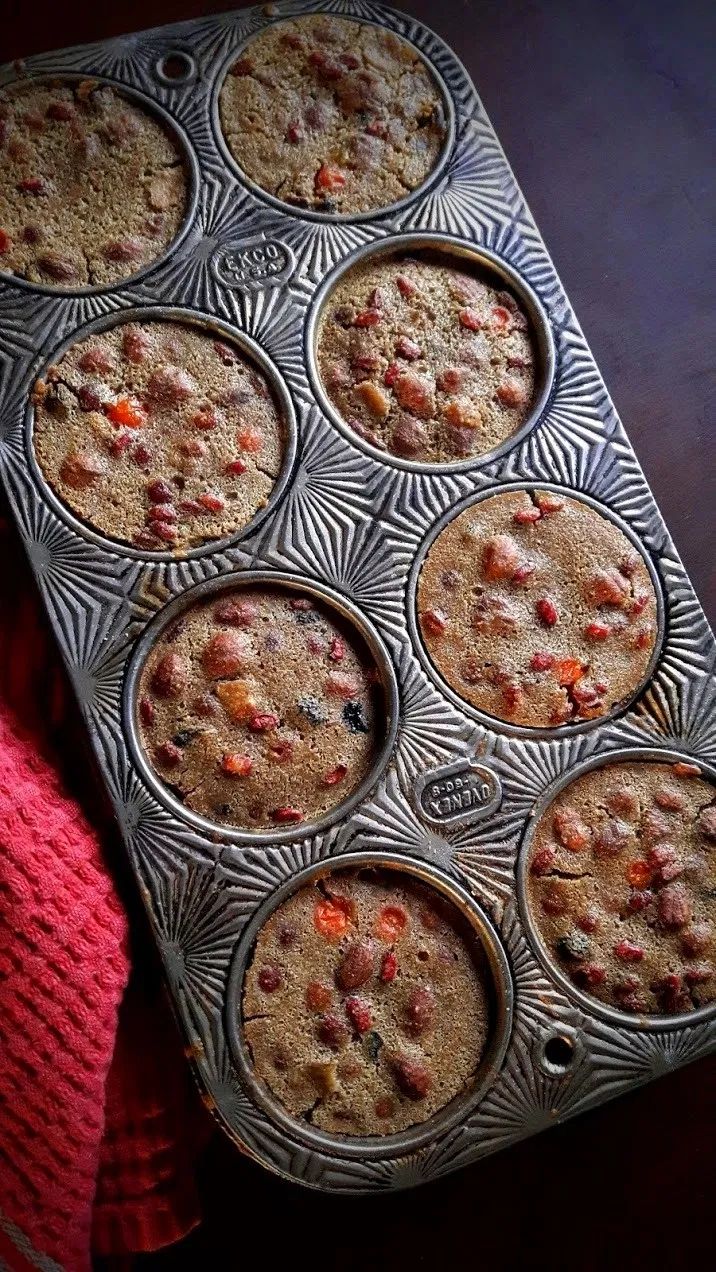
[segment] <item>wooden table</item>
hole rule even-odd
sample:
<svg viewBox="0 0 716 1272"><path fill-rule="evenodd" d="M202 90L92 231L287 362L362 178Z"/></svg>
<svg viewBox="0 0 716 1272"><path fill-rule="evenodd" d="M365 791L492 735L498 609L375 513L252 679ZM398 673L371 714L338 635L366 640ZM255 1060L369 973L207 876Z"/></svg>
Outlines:
<svg viewBox="0 0 716 1272"><path fill-rule="evenodd" d="M714 361L716 312L713 212L716 205L716 166L709 136L715 110L713 56L716 45L716 7L711 0L623 0L618 4L595 0L441 0L413 0L405 7L437 30L460 55L478 87L561 275L680 552L712 622L716 617ZM136 1264L153 1268L241 1268L241 1223L246 1223L263 1267L285 1271L304 1265L344 1272L475 1265L589 1272L609 1266L667 1272L706 1265L712 1236L713 1147L716 1140L716 1062L710 1059L429 1187L424 1192L358 1201L321 1197L269 1178L217 1138L203 1166L207 1223L181 1246ZM198 0L127 0L118 6L6 1L0 6L3 24L2 55L8 58L205 13Z"/></svg>

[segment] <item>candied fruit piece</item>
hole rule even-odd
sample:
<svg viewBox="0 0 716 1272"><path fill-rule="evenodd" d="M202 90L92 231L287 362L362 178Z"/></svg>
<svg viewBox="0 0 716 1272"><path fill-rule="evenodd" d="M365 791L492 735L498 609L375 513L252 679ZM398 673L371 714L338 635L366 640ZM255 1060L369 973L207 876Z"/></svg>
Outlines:
<svg viewBox="0 0 716 1272"><path fill-rule="evenodd" d="M257 979L259 988L266 993L273 993L282 985L282 978L280 970L275 965L266 965L260 969Z"/></svg>
<svg viewBox="0 0 716 1272"><path fill-rule="evenodd" d="M225 502L222 496L212 492L203 492L197 496L197 501L204 510L213 513L217 513L223 510L225 506Z"/></svg>
<svg viewBox="0 0 716 1272"><path fill-rule="evenodd" d="M629 913L640 913L647 909L653 903L654 895L651 889L641 888L638 890L632 891L627 899L626 908Z"/></svg>
<svg viewBox="0 0 716 1272"><path fill-rule="evenodd" d="M557 679L559 684L564 687L570 686L575 686L582 676L583 670L583 664L576 658L569 657L557 661L555 668Z"/></svg>
<svg viewBox="0 0 716 1272"><path fill-rule="evenodd" d="M362 704L356 701L347 701L342 710L342 717L345 724L349 731L353 733L367 734L369 731L369 724L364 711Z"/></svg>
<svg viewBox="0 0 716 1272"><path fill-rule="evenodd" d="M613 630L610 625L601 621L595 621L588 624L584 630L584 635L585 639L591 642L601 642L609 638Z"/></svg>
<svg viewBox="0 0 716 1272"><path fill-rule="evenodd" d="M307 1008L313 1012L323 1012L331 1005L333 996L330 988L321 982L316 981L312 981L307 984L305 995L305 1000Z"/></svg>
<svg viewBox="0 0 716 1272"><path fill-rule="evenodd" d="M386 905L381 908L374 925L374 933L380 940L390 943L398 939L407 927L408 921L408 915L404 908L398 905Z"/></svg>
<svg viewBox="0 0 716 1272"><path fill-rule="evenodd" d="M141 241L136 238L124 238L108 241L102 248L102 255L109 261L124 263L128 264L140 261L143 255L143 247Z"/></svg>
<svg viewBox="0 0 716 1272"><path fill-rule="evenodd" d="M638 962L642 960L644 956L644 948L626 939L623 939L614 945L614 954L623 961L632 962Z"/></svg>
<svg viewBox="0 0 716 1272"><path fill-rule="evenodd" d="M692 904L685 887L681 884L671 882L658 893L657 906L659 920L664 927L671 929L678 929L685 926L690 922L692 915Z"/></svg>
<svg viewBox="0 0 716 1272"><path fill-rule="evenodd" d="M316 930L327 939L332 942L338 941L345 935L352 923L353 907L351 902L346 898L336 895L318 901L315 906L313 919Z"/></svg>
<svg viewBox="0 0 716 1272"><path fill-rule="evenodd" d="M533 524L542 518L542 513L540 509L533 505L519 509L513 514L513 520L519 525Z"/></svg>
<svg viewBox="0 0 716 1272"><path fill-rule="evenodd" d="M540 904L545 913L554 916L558 916L566 913L569 905L569 898L563 883L559 880L551 880L544 885L540 894Z"/></svg>
<svg viewBox="0 0 716 1272"><path fill-rule="evenodd" d="M697 821L697 826L699 830L707 839L716 841L716 805L711 805L701 811Z"/></svg>
<svg viewBox="0 0 716 1272"><path fill-rule="evenodd" d="M481 412L474 402L465 398L452 398L444 406L442 412L443 417L454 431L458 432L465 429L469 431L480 429L483 423Z"/></svg>
<svg viewBox="0 0 716 1272"><path fill-rule="evenodd" d="M422 351L419 345L413 340L405 335L400 336L395 345L395 354L409 361L413 361L421 357Z"/></svg>
<svg viewBox="0 0 716 1272"><path fill-rule="evenodd" d="M165 741L158 746L155 753L157 760L166 767L175 767L180 761L182 757L182 750L173 741Z"/></svg>
<svg viewBox="0 0 716 1272"><path fill-rule="evenodd" d="M483 547L482 558L482 570L485 577L491 581L498 581L512 578L521 561L521 552L519 546L511 536L504 534L498 534L488 539Z"/></svg>
<svg viewBox="0 0 716 1272"><path fill-rule="evenodd" d="M613 567L597 570L588 581L586 589L587 600L594 605L608 604L613 605L622 605L629 594L629 583L622 573Z"/></svg>
<svg viewBox="0 0 716 1272"><path fill-rule="evenodd" d="M592 908L577 915L575 921L581 931L588 934L592 934L598 930L600 922L599 915L596 909Z"/></svg>
<svg viewBox="0 0 716 1272"><path fill-rule="evenodd" d="M402 1093L412 1099L418 1100L426 1097L432 1086L432 1076L427 1066L402 1053L391 1055L390 1063L398 1087Z"/></svg>
<svg viewBox="0 0 716 1272"><path fill-rule="evenodd" d="M60 468L60 476L63 481L74 489L85 489L93 485L105 472L105 465L101 458L89 451L81 450L74 450L67 453Z"/></svg>
<svg viewBox="0 0 716 1272"><path fill-rule="evenodd" d="M186 685L188 670L186 662L179 654L168 652L162 656L152 672L151 681L151 686L154 693L163 698L173 698L178 696Z"/></svg>
<svg viewBox="0 0 716 1272"><path fill-rule="evenodd" d="M542 597L537 600L535 607L536 613L539 620L544 626L551 627L556 625L559 618L559 614L555 602L549 597ZM575 660L561 660L564 662L571 662Z"/></svg>
<svg viewBox="0 0 716 1272"><path fill-rule="evenodd" d="M704 921L691 924L681 935L681 949L687 957L695 957L705 952L709 947L712 941L713 929L710 923Z"/></svg>
<svg viewBox="0 0 716 1272"><path fill-rule="evenodd" d="M341 1049L348 1042L349 1032L347 1026L338 1016L332 1013L326 1013L320 1022L317 1031L319 1039L326 1045L336 1051Z"/></svg>
<svg viewBox="0 0 716 1272"><path fill-rule="evenodd" d="M685 806L685 801L683 796L678 792L669 788L661 788L653 793L654 802L662 809L669 811L682 811Z"/></svg>
<svg viewBox="0 0 716 1272"><path fill-rule="evenodd" d="M586 963L575 968L572 974L574 980L576 984L586 989L594 988L605 983L607 978L606 969L601 965L594 963Z"/></svg>
<svg viewBox="0 0 716 1272"><path fill-rule="evenodd" d="M552 823L554 832L560 843L570 851L575 853L583 851L588 847L590 840L590 830L574 808L565 805L557 809L554 814Z"/></svg>
<svg viewBox="0 0 716 1272"><path fill-rule="evenodd" d="M402 296L407 299L412 298L416 294L418 289L415 283L406 275L398 275L395 280L397 288Z"/></svg>
<svg viewBox="0 0 716 1272"><path fill-rule="evenodd" d="M644 888L651 878L652 872L652 868L646 860L640 859L636 859L629 863L625 871L626 877L630 885L639 889Z"/></svg>
<svg viewBox="0 0 716 1272"><path fill-rule="evenodd" d="M419 986L412 990L406 1002L404 1010L404 1018L406 1030L414 1037L420 1037L431 1029L433 1023L436 1003L434 994L428 986Z"/></svg>
<svg viewBox="0 0 716 1272"><path fill-rule="evenodd" d="M479 331L484 325L484 320L480 313L472 307L463 307L458 314L458 318L461 326L471 331Z"/></svg>
<svg viewBox="0 0 716 1272"><path fill-rule="evenodd" d="M496 393L497 398L502 405L512 409L521 407L525 405L527 401L527 391L524 385L518 380L511 376L500 383L497 388Z"/></svg>
<svg viewBox="0 0 716 1272"><path fill-rule="evenodd" d="M230 631L216 633L205 646L202 655L202 665L207 674L213 678L235 677L245 666L250 647L247 643L248 638L237 632Z"/></svg>
<svg viewBox="0 0 716 1272"><path fill-rule="evenodd" d="M593 839L593 851L596 856L607 857L614 857L633 843L633 830L630 825L618 819L609 819L599 830Z"/></svg>
<svg viewBox="0 0 716 1272"><path fill-rule="evenodd" d="M424 449L428 441L428 435L424 426L413 416L406 414L398 420L392 431L390 439L390 447L394 453L407 458L413 458L419 456Z"/></svg>
<svg viewBox="0 0 716 1272"><path fill-rule="evenodd" d="M278 728L280 724L280 717L274 713L268 712L254 712L248 720L248 727L251 732L258 733L268 732Z"/></svg>
<svg viewBox="0 0 716 1272"><path fill-rule="evenodd" d="M433 636L439 636L443 634L447 626L447 616L444 611L437 609L429 609L420 614L421 625L424 632Z"/></svg>
<svg viewBox="0 0 716 1272"><path fill-rule="evenodd" d="M337 637L333 637L330 644L328 656L331 662L341 662L345 656L346 648L344 641Z"/></svg>
<svg viewBox="0 0 716 1272"><path fill-rule="evenodd" d="M355 391L371 415L378 419L386 418L390 410L390 400L379 386L374 384L369 380L364 380L357 387Z"/></svg>
<svg viewBox="0 0 716 1272"><path fill-rule="evenodd" d="M221 769L227 775L233 777L246 777L251 773L253 766L252 759L248 756L237 753L227 753L223 755L221 762Z"/></svg>
<svg viewBox="0 0 716 1272"><path fill-rule="evenodd" d="M351 996L345 1000L345 1007L349 1018L354 1028L358 1034L364 1034L372 1028L373 1022L373 1016L370 1006L364 1001L356 997Z"/></svg>
<svg viewBox="0 0 716 1272"><path fill-rule="evenodd" d="M216 694L222 705L232 719L239 723L247 724L256 711L256 702L249 684L243 680L223 680L216 687Z"/></svg>
<svg viewBox="0 0 716 1272"><path fill-rule="evenodd" d="M355 678L345 673L339 672L330 672L325 681L325 692L331 696L343 699L355 699L358 695L360 691L360 687Z"/></svg>
<svg viewBox="0 0 716 1272"><path fill-rule="evenodd" d="M121 398L115 402L105 405L103 409L110 421L118 426L139 429L145 425L147 420L146 413L139 405L128 398Z"/></svg>
<svg viewBox="0 0 716 1272"><path fill-rule="evenodd" d="M434 391L431 380L412 371L406 371L397 376L393 385L395 395L401 407L412 415L422 419L426 419L433 415L435 410L435 402Z"/></svg>
<svg viewBox="0 0 716 1272"><path fill-rule="evenodd" d="M219 623L240 628L246 628L252 625L258 616L258 607L249 601L224 600L216 606L213 613L214 620Z"/></svg>
<svg viewBox="0 0 716 1272"><path fill-rule="evenodd" d="M545 516L554 514L562 510L565 505L565 500L553 493L548 491L537 491L534 496L541 513Z"/></svg>
<svg viewBox="0 0 716 1272"><path fill-rule="evenodd" d="M344 763L340 763L326 773L323 778L323 785L331 787L341 783L345 778L348 772L348 766Z"/></svg>
<svg viewBox="0 0 716 1272"><path fill-rule="evenodd" d="M672 772L678 777L687 779L701 777L701 768L696 764L684 762L676 762L672 767Z"/></svg>
<svg viewBox="0 0 716 1272"><path fill-rule="evenodd" d="M345 952L336 970L335 976L336 982L340 989L344 991L351 991L359 988L367 982L375 972L375 954L371 945L365 941L356 941L351 944Z"/></svg>
<svg viewBox="0 0 716 1272"><path fill-rule="evenodd" d="M539 877L548 874L554 865L556 858L556 849L551 845L544 845L535 852L530 863L530 872L534 875Z"/></svg>
<svg viewBox="0 0 716 1272"><path fill-rule="evenodd" d="M390 983L394 980L397 973L398 966L396 954L392 950L386 952L383 956L379 974L379 978L382 983Z"/></svg>
<svg viewBox="0 0 716 1272"><path fill-rule="evenodd" d="M553 668L555 664L555 656L545 651L538 651L532 657L529 665L531 670L538 672L542 672L547 671Z"/></svg>
<svg viewBox="0 0 716 1272"><path fill-rule="evenodd" d="M291 824L301 822L304 818L304 813L298 808L291 806L281 806L271 810L271 819L280 824Z"/></svg>

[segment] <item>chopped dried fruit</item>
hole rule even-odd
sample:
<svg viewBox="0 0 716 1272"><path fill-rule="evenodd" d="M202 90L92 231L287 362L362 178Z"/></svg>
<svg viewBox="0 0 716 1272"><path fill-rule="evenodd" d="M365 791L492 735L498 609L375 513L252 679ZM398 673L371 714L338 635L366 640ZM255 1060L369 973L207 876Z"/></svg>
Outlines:
<svg viewBox="0 0 716 1272"><path fill-rule="evenodd" d="M348 772L348 767L345 763L340 763L326 773L323 778L323 785L330 787L339 784L344 780Z"/></svg>
<svg viewBox="0 0 716 1272"><path fill-rule="evenodd" d="M545 516L551 515L564 509L565 505L565 500L552 492L544 491L537 491L534 496L541 513Z"/></svg>
<svg viewBox="0 0 716 1272"><path fill-rule="evenodd" d="M155 717L155 707L151 700L146 697L142 697L139 703L139 712L142 722L147 725L151 725Z"/></svg>
<svg viewBox="0 0 716 1272"><path fill-rule="evenodd" d="M614 947L614 952L618 958L623 959L625 963L640 963L644 956L644 951L641 945L635 945L633 941L621 940Z"/></svg>
<svg viewBox="0 0 716 1272"><path fill-rule="evenodd" d="M352 325L361 328L368 328L376 326L381 320L381 313L379 309L375 308L369 308L359 312L353 317Z"/></svg>
<svg viewBox="0 0 716 1272"><path fill-rule="evenodd" d="M379 386L366 379L357 386L356 393L372 416L378 419L385 419L390 410L390 401L386 395Z"/></svg>
<svg viewBox="0 0 716 1272"><path fill-rule="evenodd" d="M227 753L223 755L221 762L221 769L227 775L233 777L246 777L251 773L253 766L253 760L248 756L237 753Z"/></svg>
<svg viewBox="0 0 716 1272"><path fill-rule="evenodd" d="M260 452L262 448L263 440L261 433L257 429L250 427L246 427L239 430L237 434L237 440L238 444L243 451L255 454Z"/></svg>
<svg viewBox="0 0 716 1272"><path fill-rule="evenodd" d="M585 963L574 969L572 974L575 982L582 987L588 989L594 988L605 983L607 978L607 973L605 968L601 965L594 963Z"/></svg>
<svg viewBox="0 0 716 1272"><path fill-rule="evenodd" d="M540 520L542 516L541 510L533 504L528 507L519 509L513 514L513 519L517 524L522 525L532 524Z"/></svg>
<svg viewBox="0 0 716 1272"><path fill-rule="evenodd" d="M326 693L332 696L344 699L353 699L357 697L360 691L360 686L354 677L342 672L330 672L326 678L325 685Z"/></svg>
<svg viewBox="0 0 716 1272"><path fill-rule="evenodd" d="M539 877L548 874L555 864L556 858L556 849L550 845L544 845L535 852L530 863L530 872L534 875Z"/></svg>
<svg viewBox="0 0 716 1272"><path fill-rule="evenodd" d="M349 1018L353 1026L357 1033L362 1035L372 1028L373 1022L373 1017L370 1005L358 998L354 997L350 997L345 1000L345 1007Z"/></svg>
<svg viewBox="0 0 716 1272"><path fill-rule="evenodd" d="M570 851L575 853L583 851L589 846L590 838L590 830L576 811L568 806L563 806L555 811L552 824L554 832L561 844Z"/></svg>
<svg viewBox="0 0 716 1272"><path fill-rule="evenodd" d="M612 857L617 855L633 843L633 830L630 825L618 819L609 819L598 831L593 840L592 848L595 856Z"/></svg>
<svg viewBox="0 0 716 1272"><path fill-rule="evenodd" d="M400 1090L411 1099L422 1099L426 1097L432 1086L432 1076L427 1066L401 1053L390 1057L390 1063L395 1077L396 1083Z"/></svg>
<svg viewBox="0 0 716 1272"><path fill-rule="evenodd" d="M207 674L214 678L235 677L245 666L251 651L246 638L237 632L221 632L212 636L202 652L202 664Z"/></svg>
<svg viewBox="0 0 716 1272"><path fill-rule="evenodd" d="M4 229L0 229L0 255L6 253L10 248L12 244L12 241L9 235Z"/></svg>
<svg viewBox="0 0 716 1272"><path fill-rule="evenodd" d="M713 929L710 923L704 921L691 924L681 935L681 949L687 957L695 957L705 952L711 946L713 935Z"/></svg>
<svg viewBox="0 0 716 1272"><path fill-rule="evenodd" d="M661 889L658 895L657 906L659 920L664 927L671 929L677 929L685 926L690 922L692 915L692 903L684 886L678 883L672 883Z"/></svg>
<svg viewBox="0 0 716 1272"><path fill-rule="evenodd" d="M629 863L625 872L627 879L631 886L639 889L644 888L651 878L652 872L652 868L647 861L641 859L637 859Z"/></svg>
<svg viewBox="0 0 716 1272"><path fill-rule="evenodd" d="M269 732L279 727L280 723L280 719L275 713L265 712L262 713L258 712L252 715L248 721L248 726L251 731L257 733Z"/></svg>
<svg viewBox="0 0 716 1272"><path fill-rule="evenodd" d="M682 811L685 806L685 799L680 793L672 789L666 788L661 788L654 792L654 802L661 808L668 811Z"/></svg>
<svg viewBox="0 0 716 1272"><path fill-rule="evenodd" d="M138 262L143 258L144 250L141 241L135 238L124 238L110 241L103 246L102 253L106 260L128 264Z"/></svg>
<svg viewBox="0 0 716 1272"><path fill-rule="evenodd" d="M271 964L260 968L257 979L259 987L266 993L273 993L282 985L282 978L280 970Z"/></svg>
<svg viewBox="0 0 716 1272"><path fill-rule="evenodd" d="M606 623L598 621L594 621L587 625L584 630L584 636L586 640L593 642L601 642L609 638L613 631L612 627Z"/></svg>
<svg viewBox="0 0 716 1272"><path fill-rule="evenodd" d="M498 581L512 578L521 561L521 552L519 546L511 536L503 534L498 534L488 539L483 547L482 556L482 570L485 577L491 581Z"/></svg>
<svg viewBox="0 0 716 1272"><path fill-rule="evenodd" d="M216 606L213 613L215 622L240 628L248 628L255 622L258 616L258 610L255 604L249 601L225 600Z"/></svg>
<svg viewBox="0 0 716 1272"><path fill-rule="evenodd" d="M573 686L581 679L583 671L583 664L577 659L569 657L557 661L555 667L556 676L559 684L564 687Z"/></svg>
<svg viewBox="0 0 716 1272"><path fill-rule="evenodd" d="M155 753L157 759L159 763L166 767L174 767L179 763L182 758L182 750L173 741L165 741L158 746Z"/></svg>
<svg viewBox="0 0 716 1272"><path fill-rule="evenodd" d="M333 996L331 989L323 983L316 981L312 981L307 984L305 995L305 1000L307 1008L313 1012L323 1012L331 1005Z"/></svg>
<svg viewBox="0 0 716 1272"><path fill-rule="evenodd" d="M23 179L17 183L17 188L20 193L26 193L38 196L49 193L49 187L47 182L41 177L31 177Z"/></svg>
<svg viewBox="0 0 716 1272"><path fill-rule="evenodd" d="M317 1031L319 1039L326 1045L334 1050L339 1050L348 1042L349 1032L345 1023L333 1013L327 1013L320 1022Z"/></svg>
<svg viewBox="0 0 716 1272"><path fill-rule="evenodd" d="M342 991L351 991L361 987L373 976L375 969L375 954L371 945L364 941L358 941L351 944L344 954L337 968L335 975L336 983Z"/></svg>
<svg viewBox="0 0 716 1272"><path fill-rule="evenodd" d="M153 691L162 698L173 698L178 696L186 685L188 670L186 662L179 654L169 652L163 655L155 667L151 677L151 686Z"/></svg>
<svg viewBox="0 0 716 1272"><path fill-rule="evenodd" d="M416 295L418 289L416 285L407 275L398 275L396 279L396 285L400 293L405 299L409 299Z"/></svg>
<svg viewBox="0 0 716 1272"><path fill-rule="evenodd" d="M434 994L428 986L419 986L411 991L404 1008L404 1017L406 1030L414 1037L418 1037L428 1032L433 1023L436 1003Z"/></svg>
<svg viewBox="0 0 716 1272"><path fill-rule="evenodd" d="M447 626L447 617L444 611L436 609L431 609L421 613L420 617L422 629L431 636L439 636L443 634Z"/></svg>
<svg viewBox="0 0 716 1272"><path fill-rule="evenodd" d="M613 605L621 605L628 596L630 591L627 579L616 568L610 567L606 569L598 569L588 582L586 590L587 600L594 605L608 604Z"/></svg>
<svg viewBox="0 0 716 1272"><path fill-rule="evenodd" d="M422 356L422 350L418 344L407 336L404 335L399 337L395 345L395 351L396 355L410 361L416 360Z"/></svg>
<svg viewBox="0 0 716 1272"><path fill-rule="evenodd" d="M643 889L630 892L626 905L628 913L640 913L648 909L653 902L654 898L654 893L649 889Z"/></svg>
<svg viewBox="0 0 716 1272"><path fill-rule="evenodd" d="M577 915L575 920L577 925L581 931L588 934L592 934L597 931L600 925L599 915L596 910L592 908L585 911Z"/></svg>
<svg viewBox="0 0 716 1272"><path fill-rule="evenodd" d="M435 413L435 401L434 390L431 380L412 371L406 371L397 376L393 385L395 395L400 405L403 409L419 419L427 419Z"/></svg>
<svg viewBox="0 0 716 1272"><path fill-rule="evenodd" d="M280 824L288 824L300 822L304 819L304 814L300 809L289 806L281 806L271 811L271 819Z"/></svg>
<svg viewBox="0 0 716 1272"><path fill-rule="evenodd" d="M499 384L496 391L496 395L500 403L509 408L518 408L524 406L527 401L527 392L525 387L521 382L514 378L507 378Z"/></svg>
<svg viewBox="0 0 716 1272"><path fill-rule="evenodd" d="M568 908L568 897L563 882L559 880L551 880L544 885L540 892L540 904L545 913L556 916L566 913Z"/></svg>
<svg viewBox="0 0 716 1272"><path fill-rule="evenodd" d="M390 983L394 980L397 973L398 964L396 954L392 951L388 951L383 955L379 974L379 978L382 983Z"/></svg>
<svg viewBox="0 0 716 1272"><path fill-rule="evenodd" d="M319 933L330 941L339 941L347 932L352 923L353 907L348 899L335 895L330 898L317 902L314 911L314 925Z"/></svg>
<svg viewBox="0 0 716 1272"><path fill-rule="evenodd" d="M391 944L402 935L408 923L408 916L404 907L397 905L386 905L381 908L374 925L374 933L378 939Z"/></svg>
<svg viewBox="0 0 716 1272"><path fill-rule="evenodd" d="M466 307L459 311L458 318L461 325L468 330L473 331L479 331L484 325L484 319L474 308Z"/></svg>
<svg viewBox="0 0 716 1272"><path fill-rule="evenodd" d="M116 425L136 429L142 428L146 423L146 414L140 406L128 398L121 398L115 402L105 405L103 409L108 418Z"/></svg>
<svg viewBox="0 0 716 1272"><path fill-rule="evenodd" d="M539 620L544 626L551 627L557 624L559 618L559 614L555 602L549 597L538 598L535 607L536 613ZM565 662L575 660L562 660Z"/></svg>
<svg viewBox="0 0 716 1272"><path fill-rule="evenodd" d="M709 840L716 840L716 805L712 805L702 810L698 818L697 825L700 832Z"/></svg>
<svg viewBox="0 0 716 1272"><path fill-rule="evenodd" d="M77 490L85 489L93 485L105 472L105 465L100 457L89 451L74 450L69 452L65 457L60 468L60 478L68 485Z"/></svg>
<svg viewBox="0 0 716 1272"><path fill-rule="evenodd" d="M365 734L369 733L369 725L362 704L356 701L347 701L343 707L342 712L343 721L350 732Z"/></svg>
<svg viewBox="0 0 716 1272"><path fill-rule="evenodd" d="M203 492L197 496L197 501L202 508L211 513L217 513L223 511L225 507L225 501L222 496L212 492Z"/></svg>
<svg viewBox="0 0 716 1272"><path fill-rule="evenodd" d="M244 680L223 680L216 687L216 693L221 704L233 720L245 724L254 714L256 710L256 702L249 685Z"/></svg>
<svg viewBox="0 0 716 1272"><path fill-rule="evenodd" d="M676 762L672 767L672 771L678 778L697 778L701 776L701 768L696 764L684 762Z"/></svg>
<svg viewBox="0 0 716 1272"><path fill-rule="evenodd" d="M538 651L532 657L530 661L530 669L536 672L542 672L547 671L553 668L555 664L555 656L547 652L542 652Z"/></svg>

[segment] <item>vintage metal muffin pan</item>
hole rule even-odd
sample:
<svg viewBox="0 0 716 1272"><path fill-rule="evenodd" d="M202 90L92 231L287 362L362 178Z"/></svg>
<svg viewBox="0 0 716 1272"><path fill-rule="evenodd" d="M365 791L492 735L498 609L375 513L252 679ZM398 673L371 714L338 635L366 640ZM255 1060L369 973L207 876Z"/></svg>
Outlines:
<svg viewBox="0 0 716 1272"><path fill-rule="evenodd" d="M537 812L584 765L630 753L696 759L713 780L716 763L716 645L570 306L475 90L458 60L439 38L407 16L360 0L281 4L189 22L37 57L0 72L0 84L22 75L98 77L140 94L172 127L189 154L190 207L182 234L158 261L118 286L68 291L32 285L0 273L0 468L12 508L77 694L162 957L191 1060L208 1106L243 1150L271 1169L312 1187L344 1192L404 1187L438 1177L707 1052L716 1040L715 1011L648 1020L605 1009L574 989L545 955L524 904L520 863ZM255 925L303 876L354 860L388 862L435 881L479 927L496 980L495 1042L456 1119L449 1109L407 1136L353 1145L296 1124L267 1100L247 1067L237 1019L241 974ZM143 757L134 724L133 684L149 641L190 592L226 587L246 570L308 586L358 622L377 657L387 701L383 746L372 781L325 823L266 836L238 834L188 813L160 786ZM289 437L283 475L267 509L237 536L178 557L126 549L83 526L48 489L32 456L31 388L37 375L73 340L108 322L136 318L138 312L218 327L267 369L285 409ZM562 486L603 508L646 553L661 605L658 647L650 680L630 703L608 718L547 731L513 728L466 710L433 673L416 631L413 609L417 570L431 539L456 507L506 483ZM437 240L451 253L474 255L514 282L532 317L542 366L536 408L523 428L493 454L442 468L382 456L337 421L320 388L312 343L318 310L337 272L370 251ZM250 35L283 16L321 10L382 24L413 42L445 88L448 137L438 168L420 188L391 209L357 217L318 215L282 206L245 181L220 140L216 99L226 69Z"/></svg>

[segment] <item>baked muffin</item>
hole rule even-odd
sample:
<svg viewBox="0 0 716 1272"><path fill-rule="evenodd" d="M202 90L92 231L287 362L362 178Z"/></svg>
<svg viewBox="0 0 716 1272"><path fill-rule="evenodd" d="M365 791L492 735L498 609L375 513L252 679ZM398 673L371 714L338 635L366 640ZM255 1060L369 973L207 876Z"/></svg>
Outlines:
<svg viewBox="0 0 716 1272"><path fill-rule="evenodd" d="M485 1048L490 1017L483 957L480 961L476 939L454 907L434 892L394 872L359 871L344 871L303 888L282 904L261 929L243 984L243 1030L256 1073L293 1116L331 1133L365 1136L391 1134L427 1120L469 1085Z"/></svg>
<svg viewBox="0 0 716 1272"><path fill-rule="evenodd" d="M184 550L231 534L243 527L265 506L281 469L285 443L284 422L264 376L237 348L190 324L148 322L119 324L73 344L35 389L34 445L37 459L49 484L80 518L104 535L145 550Z"/></svg>
<svg viewBox="0 0 716 1272"><path fill-rule="evenodd" d="M0 270L32 282L70 289L113 283L132 275L161 255L178 233L188 206L188 177L178 145L157 120L115 89L92 80L35 82L31 80L0 90Z"/></svg>
<svg viewBox="0 0 716 1272"><path fill-rule="evenodd" d="M254 38L231 67L220 92L219 107L222 129L229 151L249 178L267 192L287 203L321 212L352 214L368 212L398 202L423 182L436 165L447 135L442 96L436 81L415 49L399 37L382 28L324 14L313 14L274 24Z"/></svg>
<svg viewBox="0 0 716 1272"><path fill-rule="evenodd" d="M163 632L145 663L140 679L138 713L144 748L158 775L189 808L217 823L250 831L266 831L320 819L348 797L370 772L379 745L382 697L376 669L358 631L342 623L332 609L299 592L259 586L233 589L189 609Z"/></svg>
<svg viewBox="0 0 716 1272"><path fill-rule="evenodd" d="M703 778L699 766L685 762L670 764L636 760L606 765L578 777L557 797L538 822L530 848L528 866L528 897L533 919L551 955L579 989L624 1012L669 1015L688 1011L713 1001L716 996L714 920L716 908L716 789Z"/></svg>
<svg viewBox="0 0 716 1272"><path fill-rule="evenodd" d="M457 265L440 253L425 252L415 256L376 256L346 271L330 294L319 321L316 346L320 378L331 403L353 431L379 449L410 460L436 464L460 461L489 452L518 430L531 411L535 389L533 341L525 312L511 292L493 285L476 267Z"/></svg>
<svg viewBox="0 0 716 1272"><path fill-rule="evenodd" d="M582 501L547 491L505 492L480 501L456 517L436 538L420 571L417 596L417 621L430 658L442 677L464 701L493 716L516 725L550 727L602 716L633 695L647 673L657 637L657 601L647 564L618 527Z"/></svg>

